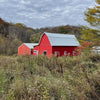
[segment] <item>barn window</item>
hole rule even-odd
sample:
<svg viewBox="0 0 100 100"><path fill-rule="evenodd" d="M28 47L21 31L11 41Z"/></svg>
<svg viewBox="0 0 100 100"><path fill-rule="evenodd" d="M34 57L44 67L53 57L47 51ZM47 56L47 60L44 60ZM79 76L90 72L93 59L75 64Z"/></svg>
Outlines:
<svg viewBox="0 0 100 100"><path fill-rule="evenodd" d="M39 53L39 51L38 50L34 50L34 52L37 56Z"/></svg>
<svg viewBox="0 0 100 100"><path fill-rule="evenodd" d="M47 55L47 51L44 51L43 54L46 55Z"/></svg>
<svg viewBox="0 0 100 100"><path fill-rule="evenodd" d="M73 55L75 55L75 51L73 51Z"/></svg>
<svg viewBox="0 0 100 100"><path fill-rule="evenodd" d="M34 49L34 53L37 53L36 49L35 51Z"/></svg>
<svg viewBox="0 0 100 100"><path fill-rule="evenodd" d="M66 56L67 55L67 51L64 51L64 55Z"/></svg>
<svg viewBox="0 0 100 100"><path fill-rule="evenodd" d="M57 51L55 51L55 56L57 56Z"/></svg>

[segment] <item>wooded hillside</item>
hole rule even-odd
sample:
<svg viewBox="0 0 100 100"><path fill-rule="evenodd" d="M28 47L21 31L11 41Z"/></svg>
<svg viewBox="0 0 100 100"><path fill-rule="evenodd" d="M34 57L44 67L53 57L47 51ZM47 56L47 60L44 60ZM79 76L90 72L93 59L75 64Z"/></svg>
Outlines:
<svg viewBox="0 0 100 100"><path fill-rule="evenodd" d="M15 23L17 24L9 23L5 21L1 18L0 19L0 54L5 54L9 55L16 54L17 52L18 47L21 43L25 42L25 43L29 42L27 43L34 42L32 43L37 42L38 42L40 38L40 35L44 32L60 33L69 34L75 34L77 37L78 39L80 36L80 31L81 27L67 25L65 26L52 27L40 28L35 29L28 27L25 25L21 23Z"/></svg>
<svg viewBox="0 0 100 100"><path fill-rule="evenodd" d="M17 52L18 47L21 43L25 42L23 43L28 43L32 42L33 43L37 43L39 41L40 37L43 32L59 33L68 34L74 34L77 38L79 41L79 42L83 43L85 41L90 42L90 44L95 45L99 45L100 43L100 38L99 40L100 35L98 34L98 30L94 29L91 30L91 29L85 26L72 26L68 25L62 26L51 27L39 28L35 29L28 27L25 25L21 23L15 23L17 24L9 23L0 18L0 49L1 47L0 52L0 54L5 54L9 55L16 54Z"/></svg>
<svg viewBox="0 0 100 100"><path fill-rule="evenodd" d="M2 35L6 37L14 36L14 37L19 39L20 41L25 42L31 42L30 39L31 35L33 34L47 32L60 33L71 34L75 34L78 38L80 34L80 27L67 25L65 26L52 27L40 28L41 29L37 28L37 29L30 28L25 25L21 23L18 23L14 24L6 22L2 19L0 17L0 34L4 34Z"/></svg>

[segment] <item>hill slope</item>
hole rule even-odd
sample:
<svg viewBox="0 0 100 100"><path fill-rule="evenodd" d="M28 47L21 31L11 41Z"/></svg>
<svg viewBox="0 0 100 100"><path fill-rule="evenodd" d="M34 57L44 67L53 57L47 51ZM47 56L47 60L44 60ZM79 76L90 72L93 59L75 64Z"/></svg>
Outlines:
<svg viewBox="0 0 100 100"><path fill-rule="evenodd" d="M58 33L71 34L75 34L77 38L80 38L81 33L80 35L80 33L81 27L67 25L63 26L53 27L48 27L37 29L39 28L35 29L28 27L25 25L21 23L15 23L17 24L9 23L0 18L0 46L1 44L0 54L9 54L7 55L15 54L17 53L17 49L20 44L24 42L26 43L29 42L27 43L34 42L38 42L40 38L40 35L44 32Z"/></svg>
<svg viewBox="0 0 100 100"><path fill-rule="evenodd" d="M38 29L37 27L37 29L33 29L25 26L24 24L20 23L13 24L11 23L6 22L0 18L0 34L2 34L6 37L13 35L13 36L17 38L23 42L30 42L30 38L32 34L38 33L49 32L58 33L71 34L75 34L78 38L80 34L80 30L81 28L80 27L67 25L65 26L51 27L42 28Z"/></svg>

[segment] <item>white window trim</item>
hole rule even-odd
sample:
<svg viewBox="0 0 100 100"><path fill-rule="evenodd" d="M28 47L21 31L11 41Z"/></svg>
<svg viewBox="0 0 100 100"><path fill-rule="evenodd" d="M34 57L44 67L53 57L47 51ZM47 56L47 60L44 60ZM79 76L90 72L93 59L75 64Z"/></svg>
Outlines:
<svg viewBox="0 0 100 100"><path fill-rule="evenodd" d="M55 50L55 56L59 55L58 54L57 50L56 52Z"/></svg>
<svg viewBox="0 0 100 100"><path fill-rule="evenodd" d="M34 52L37 56L39 53L39 51L38 50L34 50Z"/></svg>
<svg viewBox="0 0 100 100"><path fill-rule="evenodd" d="M66 56L67 55L67 51L64 51L64 55ZM65 54L65 52L66 52L66 53Z"/></svg>
<svg viewBox="0 0 100 100"><path fill-rule="evenodd" d="M73 51L73 55L75 55L75 51Z"/></svg>

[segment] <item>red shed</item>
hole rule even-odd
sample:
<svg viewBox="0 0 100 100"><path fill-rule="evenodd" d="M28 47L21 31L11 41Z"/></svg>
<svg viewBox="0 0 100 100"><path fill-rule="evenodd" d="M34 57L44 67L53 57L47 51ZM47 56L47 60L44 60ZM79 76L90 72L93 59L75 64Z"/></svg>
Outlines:
<svg viewBox="0 0 100 100"><path fill-rule="evenodd" d="M69 55L74 56L72 55L76 55L75 49L76 49L78 45L79 47L79 43L76 38L75 35L62 34L54 33L56 34L52 33L44 32L43 35L42 35L38 46L36 46L33 50L33 55L38 55L39 53L39 55L43 54L48 56L46 57L50 57L52 55L58 56L62 56L66 55L65 56Z"/></svg>
<svg viewBox="0 0 100 100"><path fill-rule="evenodd" d="M33 50L34 46L38 45L38 43L23 43L22 45L18 47L18 55L33 55Z"/></svg>

